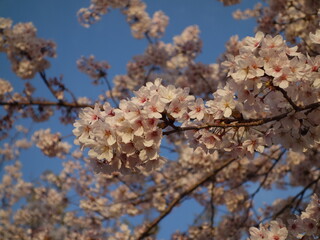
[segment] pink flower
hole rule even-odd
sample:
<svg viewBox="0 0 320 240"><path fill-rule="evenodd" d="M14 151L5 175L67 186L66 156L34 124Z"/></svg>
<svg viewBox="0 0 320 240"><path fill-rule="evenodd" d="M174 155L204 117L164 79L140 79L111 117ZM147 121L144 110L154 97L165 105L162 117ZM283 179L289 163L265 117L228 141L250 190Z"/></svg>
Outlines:
<svg viewBox="0 0 320 240"><path fill-rule="evenodd" d="M113 157L113 149L107 142L103 141L98 141L100 142L95 143L93 147L89 150L88 155L92 158L96 158L103 161L104 160L111 161L111 160Z"/></svg>
<svg viewBox="0 0 320 240"><path fill-rule="evenodd" d="M305 231L306 235L311 236L316 233L318 229L317 224L317 223L314 219L308 218L304 218L303 220L302 218L302 223L304 231Z"/></svg>
<svg viewBox="0 0 320 240"><path fill-rule="evenodd" d="M252 226L249 230L250 236L250 240L266 240L267 238L267 231L261 224L259 228L260 229L253 227Z"/></svg>
<svg viewBox="0 0 320 240"><path fill-rule="evenodd" d="M272 59L266 63L264 67L265 71L266 74L275 77L279 77L282 75L282 71L284 67L288 67L289 65L289 61L286 55L280 55L278 58Z"/></svg>
<svg viewBox="0 0 320 240"><path fill-rule="evenodd" d="M227 118L231 116L232 112L236 105L232 95L228 95L224 97L217 103L218 105L220 110L223 111L223 116Z"/></svg>
<svg viewBox="0 0 320 240"><path fill-rule="evenodd" d="M300 218L298 218L294 220L293 219L289 219L288 222L288 230L290 234L296 237L298 237L296 236L304 231L303 229L302 222Z"/></svg>
<svg viewBox="0 0 320 240"><path fill-rule="evenodd" d="M254 78L255 77L259 77L264 75L264 71L262 68L264 63L262 59L263 58L257 58L251 55L250 55L243 58L236 58L236 63L237 63L235 72L231 74L232 78L237 81L242 81L248 79Z"/></svg>
<svg viewBox="0 0 320 240"><path fill-rule="evenodd" d="M177 97L177 89L172 85L167 86L169 87L164 88L160 88L159 90L160 100L165 103L169 103L174 99Z"/></svg>
<svg viewBox="0 0 320 240"><path fill-rule="evenodd" d="M277 35L274 37L270 36L272 35L267 35L262 41L262 47L271 50L279 51L278 50L284 49L285 45L284 41L281 35Z"/></svg>
<svg viewBox="0 0 320 240"><path fill-rule="evenodd" d="M99 126L94 128L93 131L93 132L97 138L98 138L102 141L108 143L110 146L116 143L116 138L114 132L114 131L109 123L102 123L104 124L99 124Z"/></svg>
<svg viewBox="0 0 320 240"><path fill-rule="evenodd" d="M264 37L264 33L263 33L260 31L255 34L255 37L246 37L243 42L244 42L244 44L243 48L252 52L253 51L259 47Z"/></svg>
<svg viewBox="0 0 320 240"><path fill-rule="evenodd" d="M117 130L117 134L121 137L121 141L125 143L128 143L133 140L134 134L134 130L130 125L128 122L123 122L123 123Z"/></svg>
<svg viewBox="0 0 320 240"><path fill-rule="evenodd" d="M150 118L161 118L162 116L162 114L161 114L164 110L164 104L160 99L159 95L154 95L150 100L150 101L145 104L144 108L146 111L147 116Z"/></svg>
<svg viewBox="0 0 320 240"><path fill-rule="evenodd" d="M191 110L188 114L190 118L195 118L199 121L203 119L205 111L204 102L203 104L203 99L199 98L194 102L193 102L189 105L189 109Z"/></svg>
<svg viewBox="0 0 320 240"><path fill-rule="evenodd" d="M101 113L100 108L98 104L95 104L95 105L94 109L93 109L89 107L82 109L84 110L79 113L80 120L81 119L87 122L92 125L100 119L101 119Z"/></svg>
<svg viewBox="0 0 320 240"><path fill-rule="evenodd" d="M255 150L261 153L264 151L264 146L265 142L263 138L261 137L257 137L251 134L250 139L245 140L242 145L244 148L252 154L253 154Z"/></svg>
<svg viewBox="0 0 320 240"><path fill-rule="evenodd" d="M167 111L173 117L179 120L180 119L181 119L184 114L187 110L187 107L185 103L181 103L178 99L174 99L170 104Z"/></svg>
<svg viewBox="0 0 320 240"><path fill-rule="evenodd" d="M294 77L289 67L285 67L282 71L282 74L279 76L274 78L273 80L273 84L280 87L281 88L285 89L289 87L289 83L293 80Z"/></svg>
<svg viewBox="0 0 320 240"><path fill-rule="evenodd" d="M207 149L211 149L216 148L218 147L221 141L220 137L219 137L215 134L212 133L208 131L203 131L201 136L200 141L201 142L205 145Z"/></svg>
<svg viewBox="0 0 320 240"><path fill-rule="evenodd" d="M159 143L162 137L162 131L159 129L155 129L157 130L151 131L146 133L144 142L144 146L149 147L153 146L154 145Z"/></svg>

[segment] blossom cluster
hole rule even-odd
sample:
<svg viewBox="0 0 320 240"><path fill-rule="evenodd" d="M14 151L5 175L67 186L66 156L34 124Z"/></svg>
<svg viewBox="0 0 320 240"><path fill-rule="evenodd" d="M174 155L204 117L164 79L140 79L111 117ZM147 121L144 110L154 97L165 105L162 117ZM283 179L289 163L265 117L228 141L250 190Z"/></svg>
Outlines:
<svg viewBox="0 0 320 240"><path fill-rule="evenodd" d="M185 28L180 35L175 36L173 39L173 43L167 43L160 41L156 41L156 43L149 44L144 53L140 55L134 56L132 60L127 64L127 75L119 75L114 78L113 81L115 85L113 92L116 95L124 98L128 96L127 91L130 90L136 90L142 85L157 78L162 78L167 85L172 84L183 88L188 87L192 90L192 94L199 96L210 96L216 89L221 78L221 68L218 64L203 64L205 63L195 61L196 57L201 53L202 47L202 41L200 37L200 30L198 26L194 25ZM225 76L225 72L222 75Z"/></svg>
<svg viewBox="0 0 320 240"><path fill-rule="evenodd" d="M46 156L64 158L66 154L68 154L70 150L71 146L69 143L61 141L61 134L58 132L54 134L52 134L50 129L42 129L35 132L34 133L32 137L32 140L36 145Z"/></svg>
<svg viewBox="0 0 320 240"><path fill-rule="evenodd" d="M92 0L89 8L81 8L78 13L79 21L84 27L88 27L92 24L100 20L102 15L106 14L110 8L120 8L122 12L126 17L127 21L131 28L132 34L135 38L143 38L147 35L148 37L159 38L162 36L169 22L169 18L161 11L156 11L151 19L149 15L146 11L146 4L139 0L119 0L115 1L107 0L102 1L96 0Z"/></svg>
<svg viewBox="0 0 320 240"><path fill-rule="evenodd" d="M11 84L7 80L0 78L0 100L2 100L8 92L9 93L13 91L13 88Z"/></svg>
<svg viewBox="0 0 320 240"><path fill-rule="evenodd" d="M316 108L312 111L301 111L310 104L319 102L320 98L319 71L319 58L307 56L297 51L297 47L288 47L282 37L278 35L274 37L259 32L253 37L246 37L240 44L239 49L239 53L235 55L227 55L228 60L222 64L228 69L229 80L225 88L235 93L237 100L243 105L239 109L244 118L262 118L267 115L275 116L291 109L291 113L285 118L275 125L273 130L267 134L271 137L273 144L281 143L286 147L301 150L314 145L318 141L319 135L319 114Z"/></svg>
<svg viewBox="0 0 320 240"><path fill-rule="evenodd" d="M97 84L99 79L102 77L106 77L107 75L107 71L110 67L110 65L105 61L99 61L101 62L95 61L95 57L92 55L87 58L85 57L81 57L77 62L78 69L89 76L94 80L93 84Z"/></svg>
<svg viewBox="0 0 320 240"><path fill-rule="evenodd" d="M82 146L90 148L89 155L98 158L100 163L112 166L112 170L119 170L123 168L133 169L159 158L158 154L162 136L162 128L166 128L174 132L181 127L186 128L185 136L189 141L190 146L195 149L200 147L207 151L222 150L252 158L255 152L263 152L265 147L275 144L281 144L286 148L291 148L295 151L303 151L318 144L319 140L319 110L312 106L320 100L319 87L319 64L317 58L306 56L297 51L297 47L289 48L280 35L274 37L258 32L255 37L248 37L239 43L239 50L238 55L227 55L227 61L222 63L228 71L229 80L224 86L220 86L213 94L213 99L206 102L202 99L189 95L190 89L175 88L172 84L165 88L158 79L155 84L149 83L135 92L136 96L128 100L122 100L119 109L113 109L107 102L102 113L97 105L94 110L88 108L80 114L80 121L76 122L74 132ZM249 122L253 119L261 119L274 116L275 120L268 120L262 128L263 122L257 125L259 131L249 130L240 127L227 129L220 123L229 122ZM174 124L179 121L180 126ZM268 131L265 126L271 127Z"/></svg>
<svg viewBox="0 0 320 240"><path fill-rule="evenodd" d="M12 27L12 20L4 18L0 18L0 52L6 53L12 65L12 69L17 75L23 79L29 79L33 78L36 73L44 70L50 67L50 62L45 58L50 57L55 57L56 55L55 49L56 47L53 41L43 39L36 36L37 30L31 22L27 23L18 23Z"/></svg>
<svg viewBox="0 0 320 240"><path fill-rule="evenodd" d="M253 9L248 9L244 11L237 10L234 14L234 17L238 19L245 19L251 17L256 18L258 24L257 29L259 31L270 34L278 34L282 32L286 39L293 44L299 44L300 49L306 51L311 55L317 55L320 49L320 45L313 45L309 35L310 32L314 33L319 27L319 14L320 2L318 1L294 0L296 1L288 0L279 1L277 0L270 0L267 5L259 3L255 5Z"/></svg>
<svg viewBox="0 0 320 240"><path fill-rule="evenodd" d="M164 161L159 155L159 149L162 137L162 132L158 125L162 116L166 103L170 103L172 99L168 99L164 102L160 101L160 95L157 93L160 87L160 81L155 84L150 84L136 92L136 96L130 100L123 100L120 102L119 109L113 109L109 103L104 103L102 112L97 104L94 109L85 107L79 115L80 119L75 122L74 126L76 127L73 132L77 138L77 142L83 147L90 147L89 156L96 159L96 169L105 172L120 171L125 172L129 169L132 171L140 171L140 168L148 170L156 168ZM166 95L166 89L162 86L161 92Z"/></svg>
<svg viewBox="0 0 320 240"><path fill-rule="evenodd" d="M123 100L120 102L119 109L112 108L109 103L104 103L102 112L97 104L94 109L90 108L85 108L79 115L80 119L73 125L76 127L73 131L77 138L77 142L84 148L89 147L89 156L97 159L97 168L101 168L104 171L124 171L129 168L132 171L138 171L139 167L148 170L153 169L158 166L163 160L159 155L159 149L163 133L162 129L168 127L174 127L174 122L177 121L182 123L191 119L203 120L205 113L205 107L202 99L195 100L195 96L189 95L189 89L176 88L172 85L165 87L161 84L161 80L157 79L154 83L149 82L146 86L141 88L135 92L135 96L129 100Z"/></svg>
<svg viewBox="0 0 320 240"><path fill-rule="evenodd" d="M279 240L304 239L316 239L313 237L319 236L320 234L319 222L320 218L320 201L317 195L315 194L311 197L311 201L308 205L306 209L302 212L300 216L296 216L296 219L288 219L287 223L285 223L279 219L275 221L271 221L270 224L265 225L261 224L259 228L254 227L250 228L250 236L249 240L278 239Z"/></svg>

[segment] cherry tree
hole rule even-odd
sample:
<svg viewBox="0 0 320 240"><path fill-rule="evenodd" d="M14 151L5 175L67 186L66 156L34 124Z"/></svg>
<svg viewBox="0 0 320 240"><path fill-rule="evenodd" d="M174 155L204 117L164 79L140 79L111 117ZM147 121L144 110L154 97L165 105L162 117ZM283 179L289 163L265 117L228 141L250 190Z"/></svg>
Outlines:
<svg viewBox="0 0 320 240"><path fill-rule="evenodd" d="M46 71L50 66L50 59L56 56L56 44L40 37L33 23L15 23L7 18L0 18L0 51L7 56L14 73L24 81L24 91L16 91L8 79L0 79L1 129L1 149L2 181L0 185L0 239L119 239L157 239L161 222L186 199L194 199L203 209L185 231L177 229L170 237L175 240L200 239L247 239L251 240L320 239L320 201L319 197L320 163L320 2L316 0L291 0L258 2L252 9L234 11L235 19L255 18L257 22L256 34L240 39L234 35L226 44L226 49L215 63L207 64L197 61L202 49L199 26L187 26L184 31L167 43L162 40L170 19L163 11L157 11L150 17L142 0L91 0L88 7L78 10L79 23L88 29L110 11L120 11L129 25L133 38L145 40L146 50L128 61L126 74L108 78L109 62L96 60L94 55L81 57L77 62L78 69L92 79L92 85L106 84L108 92L93 99L76 96L62 77L48 76ZM36 181L28 182L22 176L20 152L33 146L39 148L45 157L62 159L63 168L60 173L44 172ZM73 125L73 144L66 136L47 127L29 133L28 127L16 124L19 119L30 119L35 122L46 122L56 113L60 113L60 123ZM285 189L298 186L299 191L262 206L256 199L257 194L267 190ZM32 79L38 74L52 96L36 97ZM236 0L220 0L223 5L233 5L241 2ZM168 152L175 153L176 158L170 159Z"/></svg>

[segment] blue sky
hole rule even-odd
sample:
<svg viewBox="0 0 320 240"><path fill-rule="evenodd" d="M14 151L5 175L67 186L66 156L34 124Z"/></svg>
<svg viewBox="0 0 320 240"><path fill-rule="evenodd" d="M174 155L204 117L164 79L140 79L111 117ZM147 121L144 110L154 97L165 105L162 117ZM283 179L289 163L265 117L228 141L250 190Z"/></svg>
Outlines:
<svg viewBox="0 0 320 240"><path fill-rule="evenodd" d="M46 71L48 76L51 77L63 75L66 86L73 91L77 97L88 96L95 100L100 93L106 90L99 87L92 86L88 77L77 70L76 61L82 56L95 55L97 60L107 60L111 66L108 76L111 80L116 74L126 74L126 63L135 55L141 54L147 46L147 41L134 39L131 35L130 29L125 20L124 16L117 10L113 10L90 28L86 29L78 23L76 13L80 8L89 6L89 0L70 0L66 1L58 0L53 1L35 0L0 0L0 16L11 18L15 24L19 22L33 22L37 29L39 37L54 40L57 44L57 58L50 60L52 67ZM214 63L216 59L224 50L224 44L231 36L237 34L242 38L249 35L254 35L255 20L237 21L232 18L232 12L239 8L244 9L253 6L256 1L246 0L242 4L231 7L223 7L222 3L215 0L146 0L147 10L151 16L155 10L163 10L170 18L169 25L162 41L171 43L173 37L180 34L187 26L197 24L201 31L201 37L203 41L203 53L196 59L205 63ZM27 179L33 179L46 169L57 171L61 168L61 160L45 159L37 148L22 153L21 158L23 165L23 172ZM180 207L174 210L173 214L163 221L160 238L168 239L170 233L177 229L186 230L187 225L192 223L192 217L199 208L192 201L188 201ZM16 91L21 91L25 80L20 79L14 75L4 53L0 55L0 77L10 81ZM51 127L54 131L60 131L64 135L69 135L73 127L60 125L55 115L49 122L31 125L34 130ZM37 87L36 96L52 96L38 76L29 81ZM24 120L23 124L27 127L32 123Z"/></svg>

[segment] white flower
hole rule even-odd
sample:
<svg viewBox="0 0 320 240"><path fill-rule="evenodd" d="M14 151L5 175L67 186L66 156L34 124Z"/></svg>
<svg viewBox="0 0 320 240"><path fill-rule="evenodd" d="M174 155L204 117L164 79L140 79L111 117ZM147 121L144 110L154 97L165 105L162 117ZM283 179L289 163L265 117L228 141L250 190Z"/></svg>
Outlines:
<svg viewBox="0 0 320 240"><path fill-rule="evenodd" d="M154 95L150 100L150 101L146 103L144 108L146 111L147 116L150 118L161 118L162 116L162 114L161 114L164 110L164 104L160 99L159 95Z"/></svg>
<svg viewBox="0 0 320 240"><path fill-rule="evenodd" d="M264 33L263 33L260 31L256 33L255 37L246 37L243 42L244 42L244 44L243 48L252 52L253 51L260 46L261 42L262 41L264 37Z"/></svg>
<svg viewBox="0 0 320 240"><path fill-rule="evenodd" d="M183 118L182 117L187 110L187 105L181 102L177 99L174 99L170 104L167 111L173 117L177 119Z"/></svg>
<svg viewBox="0 0 320 240"><path fill-rule="evenodd" d="M89 107L84 108L79 114L80 119L82 119L86 122L90 123L91 125L93 124L100 119L101 119L101 113L100 108L98 104L95 104L95 105L94 109L93 109Z"/></svg>
<svg viewBox="0 0 320 240"><path fill-rule="evenodd" d="M260 225L259 229L254 227L252 227L249 229L250 235L250 240L262 240L267 239L267 231L260 223Z"/></svg>
<svg viewBox="0 0 320 240"><path fill-rule="evenodd" d="M189 105L189 109L191 110L188 114L190 118L195 118L200 121L201 120L203 119L205 111L204 102L203 104L203 99L199 98L195 101L197 102L193 102Z"/></svg>
<svg viewBox="0 0 320 240"><path fill-rule="evenodd" d="M223 116L227 118L231 116L232 114L232 110L236 108L235 107L236 105L232 95L228 95L224 97L218 102L219 109L220 108L223 112Z"/></svg>
<svg viewBox="0 0 320 240"><path fill-rule="evenodd" d="M320 44L320 29L318 29L317 28L316 33L309 33L309 36L312 42L316 44Z"/></svg>
<svg viewBox="0 0 320 240"><path fill-rule="evenodd" d="M253 154L255 150L261 153L264 151L264 146L265 142L263 138L262 137L250 136L250 139L245 140L242 145L244 145L242 146L248 150L251 154Z"/></svg>

